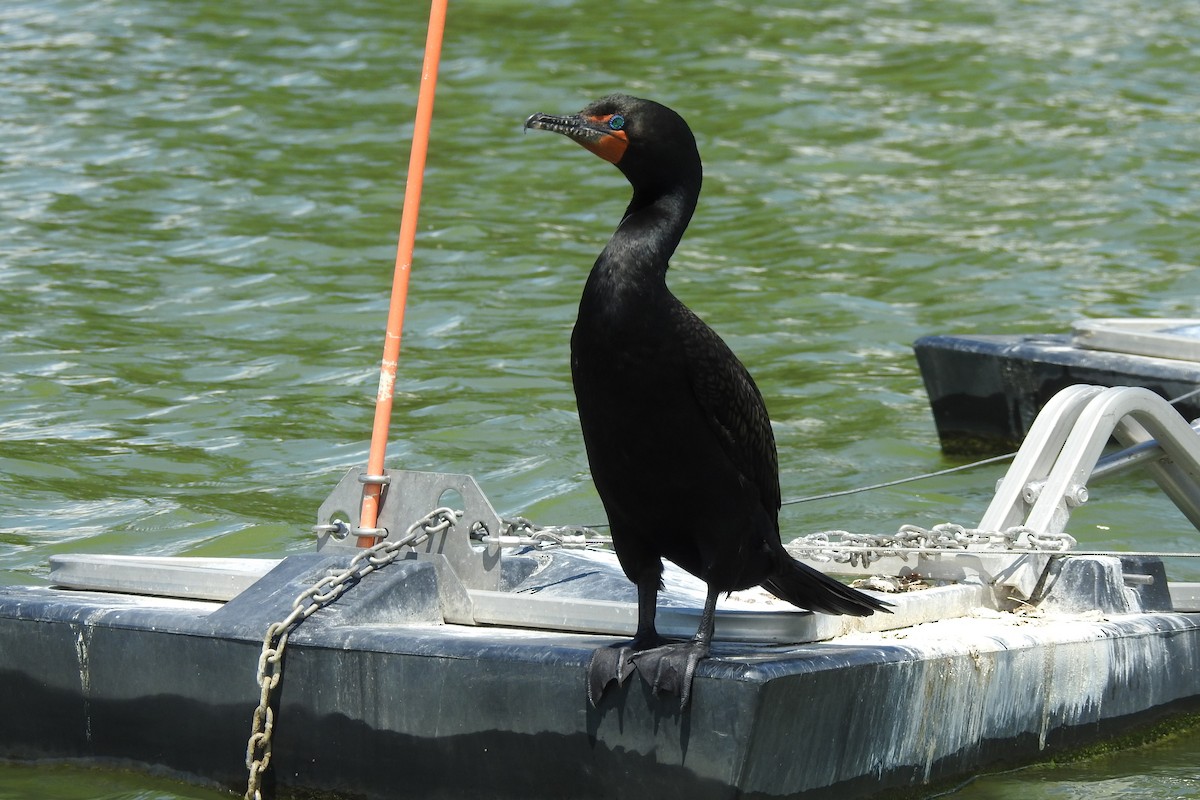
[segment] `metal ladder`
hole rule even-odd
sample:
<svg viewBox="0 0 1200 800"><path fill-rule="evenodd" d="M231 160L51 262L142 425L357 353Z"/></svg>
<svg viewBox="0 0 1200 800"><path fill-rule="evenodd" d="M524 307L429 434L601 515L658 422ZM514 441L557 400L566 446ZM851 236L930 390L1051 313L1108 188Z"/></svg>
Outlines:
<svg viewBox="0 0 1200 800"><path fill-rule="evenodd" d="M1087 481L1124 471L1138 465L1144 466L1162 489L1196 527L1200 530L1200 434L1163 398L1144 388L1074 385L1054 396L1038 415L979 525L980 530L1001 530L1019 525L1041 533L1062 533L1072 510L1088 500ZM1102 459L1103 449L1112 437L1129 449Z"/></svg>

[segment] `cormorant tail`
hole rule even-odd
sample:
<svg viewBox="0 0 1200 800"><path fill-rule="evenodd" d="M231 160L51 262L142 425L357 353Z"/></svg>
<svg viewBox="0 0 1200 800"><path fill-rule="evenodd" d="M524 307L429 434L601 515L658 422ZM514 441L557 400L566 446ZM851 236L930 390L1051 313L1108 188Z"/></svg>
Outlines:
<svg viewBox="0 0 1200 800"><path fill-rule="evenodd" d="M821 572L789 557L780 572L765 581L762 586L777 597L799 607L813 611L854 616L868 616L877 611L889 612L889 604L852 588Z"/></svg>

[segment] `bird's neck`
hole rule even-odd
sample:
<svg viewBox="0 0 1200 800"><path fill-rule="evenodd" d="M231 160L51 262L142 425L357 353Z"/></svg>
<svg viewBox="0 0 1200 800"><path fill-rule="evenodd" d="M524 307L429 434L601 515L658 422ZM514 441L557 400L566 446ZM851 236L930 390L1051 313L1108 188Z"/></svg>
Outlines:
<svg viewBox="0 0 1200 800"><path fill-rule="evenodd" d="M700 189L699 181L676 184L662 191L636 191L617 229L600 255L593 270L593 276L633 288L664 284L669 261L681 240L695 209Z"/></svg>

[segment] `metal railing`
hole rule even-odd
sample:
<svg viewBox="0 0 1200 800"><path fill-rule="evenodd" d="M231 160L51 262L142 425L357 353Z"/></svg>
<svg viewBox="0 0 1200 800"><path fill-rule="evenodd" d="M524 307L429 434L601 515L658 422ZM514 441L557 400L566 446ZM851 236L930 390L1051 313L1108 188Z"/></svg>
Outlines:
<svg viewBox="0 0 1200 800"><path fill-rule="evenodd" d="M1143 466L1188 519L1200 530L1200 434L1166 401L1146 388L1134 387L1071 386L1053 397L1036 419L978 527L989 531L1019 526L1043 533L1058 533L1064 529L1072 509L1088 501L1088 480ZM1132 448L1102 459L1103 449L1111 437Z"/></svg>

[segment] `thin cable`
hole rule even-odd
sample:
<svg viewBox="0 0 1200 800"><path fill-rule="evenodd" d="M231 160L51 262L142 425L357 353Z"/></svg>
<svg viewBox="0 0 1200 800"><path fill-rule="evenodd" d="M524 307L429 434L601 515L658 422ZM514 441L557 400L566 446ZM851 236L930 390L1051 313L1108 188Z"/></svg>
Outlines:
<svg viewBox="0 0 1200 800"><path fill-rule="evenodd" d="M854 488L804 497L783 501L780 505L789 505L850 495L946 475L969 470L978 467L1009 460L1015 457L1016 453L1009 453L962 465L932 472Z"/></svg>
<svg viewBox="0 0 1200 800"><path fill-rule="evenodd" d="M1184 400L1200 394L1200 388L1193 390L1168 401L1172 406Z"/></svg>
<svg viewBox="0 0 1200 800"><path fill-rule="evenodd" d="M992 457L967 464L932 472L864 486L781 501L781 506L790 505L851 495L966 471L979 467L1011 460L1017 454L1013 452ZM1189 398L1200 394L1200 387L1168 401L1173 405ZM607 523L586 525L590 528L602 528L609 527Z"/></svg>
<svg viewBox="0 0 1200 800"><path fill-rule="evenodd" d="M865 486L783 501L780 505L789 505L850 495L946 475L969 470L977 467L1014 459L1016 452L1001 455L968 464L928 473ZM1168 401L1173 405L1200 394L1200 387Z"/></svg>

